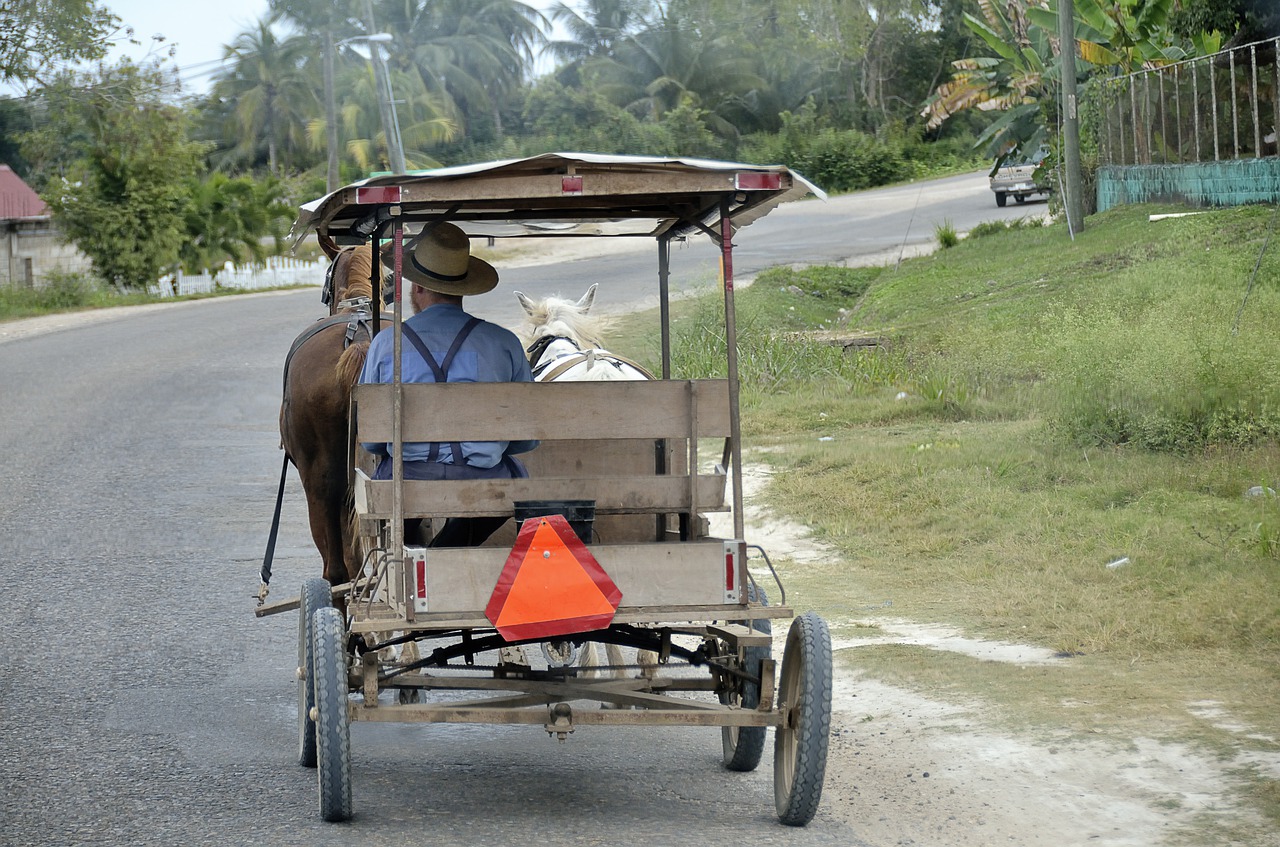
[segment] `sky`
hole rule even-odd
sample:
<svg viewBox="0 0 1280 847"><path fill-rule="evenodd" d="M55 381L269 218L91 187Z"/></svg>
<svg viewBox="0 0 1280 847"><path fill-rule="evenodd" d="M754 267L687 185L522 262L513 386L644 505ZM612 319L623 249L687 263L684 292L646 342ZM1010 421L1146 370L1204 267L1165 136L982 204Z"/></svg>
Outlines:
<svg viewBox="0 0 1280 847"><path fill-rule="evenodd" d="M102 4L122 19L122 24L134 28L134 37L141 45L117 45L110 57L129 56L136 59L165 52L172 46L176 51L174 60L180 69L180 75L189 93L206 91L212 74L220 69L224 45L229 44L242 32L250 28L267 13L268 0L216 0L206 3L188 3L181 0L103 0ZM554 5L555 0L525 0L531 5L544 11ZM157 34L165 36L161 44L151 40Z"/></svg>

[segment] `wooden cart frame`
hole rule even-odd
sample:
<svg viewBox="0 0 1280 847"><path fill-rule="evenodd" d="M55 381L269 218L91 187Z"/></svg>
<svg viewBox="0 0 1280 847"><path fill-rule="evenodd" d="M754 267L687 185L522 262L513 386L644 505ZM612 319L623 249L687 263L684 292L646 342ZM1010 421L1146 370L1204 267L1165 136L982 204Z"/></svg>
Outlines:
<svg viewBox="0 0 1280 847"><path fill-rule="evenodd" d="M298 599L259 607L259 616L299 607L299 741L301 763L318 768L321 817L342 821L352 816L349 721L534 724L563 740L579 726L721 726L726 768L752 771L761 760L767 728L775 729L774 782L777 813L784 824L805 825L818 810L830 726L831 656L827 624L810 612L792 619L781 664L772 659L772 620L793 618L778 582L780 604L769 605L747 567L751 550L745 538L732 251L733 233L785 200L821 191L784 167L637 157L549 154L529 159L374 178L346 187L303 207L294 230L298 239L313 229L340 244L388 239L394 247L393 383L356 386L351 414L360 441L392 444L392 480L372 480L353 457L351 470L366 564L359 578L343 587L308 579ZM656 381L508 384L404 384L400 372L402 307L399 255L411 232L447 220L474 237L647 237L656 241L662 365ZM629 531L590 546L590 552L623 595L608 628L510 644L484 613L510 551L507 547L405 548L403 519L512 515L514 503L530 500L593 500L597 520L624 519ZM699 232L709 236L722 250L727 379L672 379L669 274L670 242ZM539 439L528 479L412 482L403 478L402 443ZM660 664L624 678L588 678L567 647L588 642L654 651ZM548 661L477 661L517 644L542 644ZM730 511L732 538L709 537L703 514ZM710 464L699 448L719 438Z"/></svg>

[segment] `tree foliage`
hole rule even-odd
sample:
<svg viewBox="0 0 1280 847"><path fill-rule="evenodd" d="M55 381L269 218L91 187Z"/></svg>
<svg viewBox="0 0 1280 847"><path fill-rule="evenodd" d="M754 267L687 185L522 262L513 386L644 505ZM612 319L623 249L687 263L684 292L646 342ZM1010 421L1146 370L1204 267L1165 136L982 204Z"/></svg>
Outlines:
<svg viewBox="0 0 1280 847"><path fill-rule="evenodd" d="M79 77L49 70L59 62L99 57L116 19L92 0L11 0L0 11L0 76L37 83L33 98L0 106L0 149L47 199L67 231L117 285L139 284L158 270L256 258L285 184L338 184L388 167L389 152L370 48L386 58L396 117L409 168L564 149L768 160L790 165L833 191L864 187L970 161L973 137L992 155L1039 146L1052 136L1059 75L1054 0L566 0L543 13L523 0L268 0L268 14L226 46L226 63L208 95L186 104L173 100L174 82L152 66L122 65ZM1082 76L1119 72L1175 60L1280 23L1274 0L1076 0L1075 36ZM558 63L550 74L534 78L547 58ZM17 152L12 138L30 129Z"/></svg>
<svg viewBox="0 0 1280 847"><path fill-rule="evenodd" d="M0 81L26 82L44 79L59 63L101 59L105 55L108 37L117 29L120 20L96 0L6 0L0 8Z"/></svg>
<svg viewBox="0 0 1280 847"><path fill-rule="evenodd" d="M307 143L306 124L318 107L318 94L304 64L306 42L300 38L279 39L268 21L259 21L252 30L244 31L225 51L231 67L216 83L217 97L233 104L235 125L238 132L238 142L232 152L242 161L255 162L264 152L269 173L279 175L282 162L287 162L294 167L302 160Z"/></svg>
<svg viewBox="0 0 1280 847"><path fill-rule="evenodd" d="M951 79L939 86L926 102L922 115L928 119L928 127L935 128L955 114L970 109L1003 113L978 137L990 156L1002 157L1016 150L1025 155L1046 143L1056 108L1060 74L1057 6L1045 0L1008 0L1002 7L993 0L979 0L982 18L966 13L965 24L981 39L989 55L956 60ZM1181 36L1170 25L1175 0L1075 0L1074 42L1086 74L1094 67L1124 73L1170 63L1194 55L1215 52L1221 43L1219 35L1199 31L1192 39Z"/></svg>
<svg viewBox="0 0 1280 847"><path fill-rule="evenodd" d="M191 274L220 265L228 259L238 264L247 261L262 262L266 254L263 244L264 235L273 237L278 248L295 210L285 200L283 184L275 178L255 179L246 176L235 178L216 172L201 178L191 176L186 185L187 198L182 216L185 233L179 252L182 269Z"/></svg>
<svg viewBox="0 0 1280 847"><path fill-rule="evenodd" d="M187 139L187 113L161 98L166 80L157 66L141 67L127 61L86 76L66 74L41 93L39 128L28 135L23 146L28 157L46 166L43 196L62 231L90 258L96 271L105 281L122 288L143 287L176 266L186 232L183 216L189 197L188 181L200 171L203 145Z"/></svg>

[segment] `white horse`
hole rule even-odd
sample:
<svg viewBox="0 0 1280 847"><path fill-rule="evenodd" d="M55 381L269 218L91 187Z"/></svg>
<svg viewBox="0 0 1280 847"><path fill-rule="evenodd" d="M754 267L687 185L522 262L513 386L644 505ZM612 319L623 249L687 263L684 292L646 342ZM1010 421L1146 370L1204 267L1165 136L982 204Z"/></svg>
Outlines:
<svg viewBox="0 0 1280 847"><path fill-rule="evenodd" d="M601 318L589 314L597 288L594 283L578 301L551 296L537 303L518 290L515 294L528 316L529 329L525 334L534 382L572 381L649 380L655 378L640 365L604 349L600 335L607 327Z"/></svg>
<svg viewBox="0 0 1280 847"><path fill-rule="evenodd" d="M578 301L552 296L537 303L518 290L515 295L528 315L528 329L522 333L528 343L527 351L535 382L615 380L649 380L655 378L643 367L603 348L601 334L606 327L603 319L589 314L597 288L594 283ZM614 668L612 676L620 679L626 672L618 667L624 663L622 651L618 645L606 644L607 663ZM643 675L651 679L656 672L657 654L652 651L639 650L636 663L641 666ZM594 642L588 642L581 658L582 666L599 668ZM602 671L594 670L591 675L600 676Z"/></svg>

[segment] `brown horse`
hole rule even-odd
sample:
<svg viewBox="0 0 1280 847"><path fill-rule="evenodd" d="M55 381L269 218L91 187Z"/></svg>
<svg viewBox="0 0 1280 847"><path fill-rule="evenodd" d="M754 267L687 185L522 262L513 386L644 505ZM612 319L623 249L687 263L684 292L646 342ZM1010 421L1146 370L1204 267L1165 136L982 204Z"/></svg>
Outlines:
<svg viewBox="0 0 1280 847"><path fill-rule="evenodd" d="M356 576L361 566L357 550L351 494L353 443L348 424L350 396L363 366L372 335L371 310L382 308L381 291L375 292L372 282L372 252L369 244L342 249L322 238L320 244L332 261L325 282L325 300L330 306L330 317L319 321L296 338L286 361L280 421L282 447L299 474L307 500L312 537L323 559L323 577L335 586Z"/></svg>

